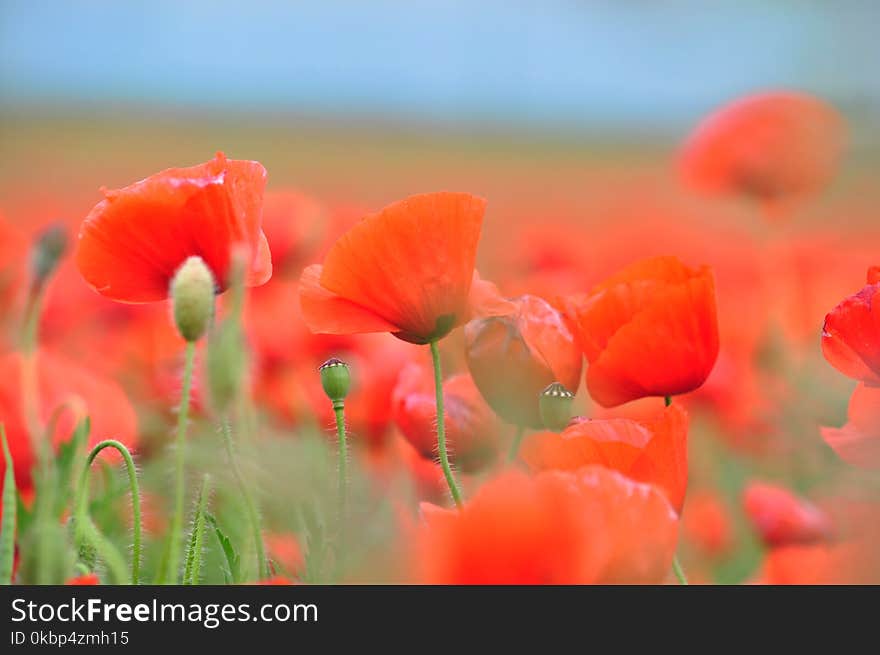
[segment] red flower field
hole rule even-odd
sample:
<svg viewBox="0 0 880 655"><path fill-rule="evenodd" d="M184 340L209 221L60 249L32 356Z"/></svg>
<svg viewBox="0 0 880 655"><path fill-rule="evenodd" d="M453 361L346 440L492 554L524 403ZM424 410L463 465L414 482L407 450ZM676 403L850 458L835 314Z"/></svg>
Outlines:
<svg viewBox="0 0 880 655"><path fill-rule="evenodd" d="M507 149L462 138L310 128L305 124L234 127L208 119L162 124L11 116L6 124L0 190L0 413L4 446L0 581L24 584L294 584L333 583L524 584L746 584L880 583L880 299L877 159L846 150L847 112L818 97L783 89L735 98L671 139L600 151L583 144L508 139Z"/></svg>

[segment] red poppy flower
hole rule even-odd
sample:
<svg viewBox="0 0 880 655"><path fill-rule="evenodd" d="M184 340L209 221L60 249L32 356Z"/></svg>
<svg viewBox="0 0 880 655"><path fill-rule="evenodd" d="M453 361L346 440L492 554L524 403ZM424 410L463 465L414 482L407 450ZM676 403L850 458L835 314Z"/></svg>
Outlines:
<svg viewBox="0 0 880 655"><path fill-rule="evenodd" d="M166 299L173 274L189 256L200 256L211 270L219 291L225 290L232 252L237 248L245 248L251 259L246 281L251 287L263 284L271 277L271 257L266 239L260 228L262 201L267 172L259 162L227 159L219 152L214 160L193 167L168 169L119 190L104 191L105 199L95 206L82 224L76 258L80 273L98 293L121 302L149 302Z"/></svg>
<svg viewBox="0 0 880 655"><path fill-rule="evenodd" d="M726 551L732 544L733 532L730 515L722 500L715 493L707 491L690 494L682 516L682 528L689 542L710 556L717 556Z"/></svg>
<svg viewBox="0 0 880 655"><path fill-rule="evenodd" d="M752 481L746 488L743 497L743 501L746 512L765 544L769 546L781 546L797 544L806 544L827 541L831 538L833 530L830 519L818 508L805 500L798 498L788 490L779 486Z"/></svg>
<svg viewBox="0 0 880 655"><path fill-rule="evenodd" d="M876 543L862 540L835 544L794 545L770 549L766 556L758 581L763 584L776 585L877 584L880 579L880 570L875 553Z"/></svg>
<svg viewBox="0 0 880 655"><path fill-rule="evenodd" d="M663 490L676 510L680 511L683 505L687 484L687 449L688 415L677 403L665 408L657 419L636 421L622 418L600 419L576 419L562 433L544 432L529 436L522 448L522 457L532 470L576 470L586 465L597 464L618 471L635 480L652 484Z"/></svg>
<svg viewBox="0 0 880 655"><path fill-rule="evenodd" d="M87 414L91 420L90 446L106 438L118 439L132 449L137 444L137 422L135 412L121 388L113 382L96 376L92 372L47 351L42 350L37 353L37 373L40 404L39 408L41 421L46 424L57 409L66 404L71 408L79 408L80 416L74 417L75 411L64 411L56 422L53 440L56 445L70 438L77 419ZM4 423L14 464L17 487L24 492L32 488L33 481L31 473L35 460L23 413L21 386L23 357L16 352L0 357L0 418ZM119 455L107 448L101 455L114 461ZM0 457L0 480L5 473L5 463Z"/></svg>
<svg viewBox="0 0 880 655"><path fill-rule="evenodd" d="M677 538L677 517L665 497L652 486L632 481L618 473L594 465L575 472L545 472L533 478L519 471L507 471L487 482L459 512L423 506L423 521L416 543L415 569L419 582L438 584L574 584L657 583L663 581L670 568Z"/></svg>
<svg viewBox="0 0 880 655"><path fill-rule="evenodd" d="M466 353L468 366L475 383L493 410L507 422L534 428L542 427L539 405L539 395L551 382L558 382L575 394L579 385L582 366L582 355L561 313L544 300L535 296L525 295L513 301L517 311L509 315L474 320L465 326Z"/></svg>
<svg viewBox="0 0 880 655"><path fill-rule="evenodd" d="M848 421L842 428L820 427L821 434L826 443L836 452L839 457L849 464L857 467L869 469L880 469L880 387L871 386L861 383L855 389L850 398L848 410Z"/></svg>
<svg viewBox="0 0 880 655"><path fill-rule="evenodd" d="M390 332L403 340L422 344L437 340L474 315L504 313L511 306L499 297L493 286L480 280L473 271L486 201L468 194L441 192L413 196L392 204L375 214L368 216L342 236L330 249L323 264L306 267L301 278L300 297L304 318L309 328L316 333L347 334L370 332Z"/></svg>
<svg viewBox="0 0 880 655"><path fill-rule="evenodd" d="M577 335L589 364L586 379L588 390L595 401L608 408L645 396L667 396L689 392L699 387L710 373L718 355L719 343L714 278L710 268L690 269L673 256L650 258L634 263L598 286L589 294L571 297L567 301L567 314L574 320Z"/></svg>
<svg viewBox="0 0 880 655"><path fill-rule="evenodd" d="M100 580L96 573L88 573L68 579L65 583L65 585L72 586L85 586L100 585Z"/></svg>
<svg viewBox="0 0 880 655"><path fill-rule="evenodd" d="M827 361L846 376L873 385L880 385L880 298L877 294L880 290L880 284L874 283L865 287L857 293L843 300L826 316L822 333L822 351ZM875 311L874 299L878 300Z"/></svg>
<svg viewBox="0 0 880 655"><path fill-rule="evenodd" d="M843 143L843 122L835 110L818 99L804 94L785 92L775 92L749 96L730 103L712 114L699 125L685 146L681 160L681 171L686 181L696 188L712 192L731 192L745 194L765 201L814 192L827 182L834 171Z"/></svg>
<svg viewBox="0 0 880 655"><path fill-rule="evenodd" d="M499 421L483 399L470 376L465 374L449 377L443 384L444 404L446 423L446 436L451 459L464 471L471 471L480 469L493 459L497 450L500 426ZM392 395L392 404L394 420L404 436L425 458L434 459L436 452L436 431L437 409L433 384L433 374L426 368L411 362L402 372Z"/></svg>

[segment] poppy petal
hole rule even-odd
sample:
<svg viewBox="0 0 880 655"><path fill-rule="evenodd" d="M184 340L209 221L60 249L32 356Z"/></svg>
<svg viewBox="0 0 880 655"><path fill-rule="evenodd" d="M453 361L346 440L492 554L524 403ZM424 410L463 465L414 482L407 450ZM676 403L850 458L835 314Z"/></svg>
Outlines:
<svg viewBox="0 0 880 655"><path fill-rule="evenodd" d="M435 338L438 331L446 331L466 320L477 247L486 201L468 194L443 192L413 196L395 203L364 219L340 238L331 248L325 259L319 282L325 289L340 297L363 305L403 333L426 340Z"/></svg>
<svg viewBox="0 0 880 655"><path fill-rule="evenodd" d="M397 327L366 308L330 292L321 285L322 265L311 265L304 270L300 279L299 294L303 319L311 332L329 334L348 334L396 331Z"/></svg>

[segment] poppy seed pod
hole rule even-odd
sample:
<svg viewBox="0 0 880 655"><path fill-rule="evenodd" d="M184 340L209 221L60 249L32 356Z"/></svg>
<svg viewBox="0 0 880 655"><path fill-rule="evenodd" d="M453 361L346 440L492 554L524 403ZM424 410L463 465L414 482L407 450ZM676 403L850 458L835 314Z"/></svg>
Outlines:
<svg viewBox="0 0 880 655"><path fill-rule="evenodd" d="M327 396L334 404L343 402L349 391L351 380L349 366L338 358L331 358L323 363L319 368L323 388Z"/></svg>
<svg viewBox="0 0 880 655"><path fill-rule="evenodd" d="M544 426L549 430L563 430L568 424L571 418L574 394L566 389L562 384L555 382L547 386L540 395L539 404L540 413Z"/></svg>
<svg viewBox="0 0 880 655"><path fill-rule="evenodd" d="M197 341L205 332L213 316L214 308L215 282L211 272L201 257L191 255L179 268L172 279L170 287L170 294L172 299L174 320L180 334L188 342Z"/></svg>

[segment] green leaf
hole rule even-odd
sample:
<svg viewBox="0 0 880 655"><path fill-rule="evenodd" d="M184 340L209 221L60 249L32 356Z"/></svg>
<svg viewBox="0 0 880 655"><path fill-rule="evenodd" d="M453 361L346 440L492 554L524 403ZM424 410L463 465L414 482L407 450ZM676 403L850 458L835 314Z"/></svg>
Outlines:
<svg viewBox="0 0 880 655"><path fill-rule="evenodd" d="M225 557L228 568L224 572L228 584L235 584L241 582L240 577L240 556L236 551L227 535L223 532L214 516L210 513L206 513L205 517L213 528Z"/></svg>
<svg viewBox="0 0 880 655"><path fill-rule="evenodd" d="M15 482L13 460L8 446L4 424L0 423L0 437L6 468L3 484L2 498L3 508L2 522L0 522L0 584L11 584L14 563L17 498L17 491Z"/></svg>

